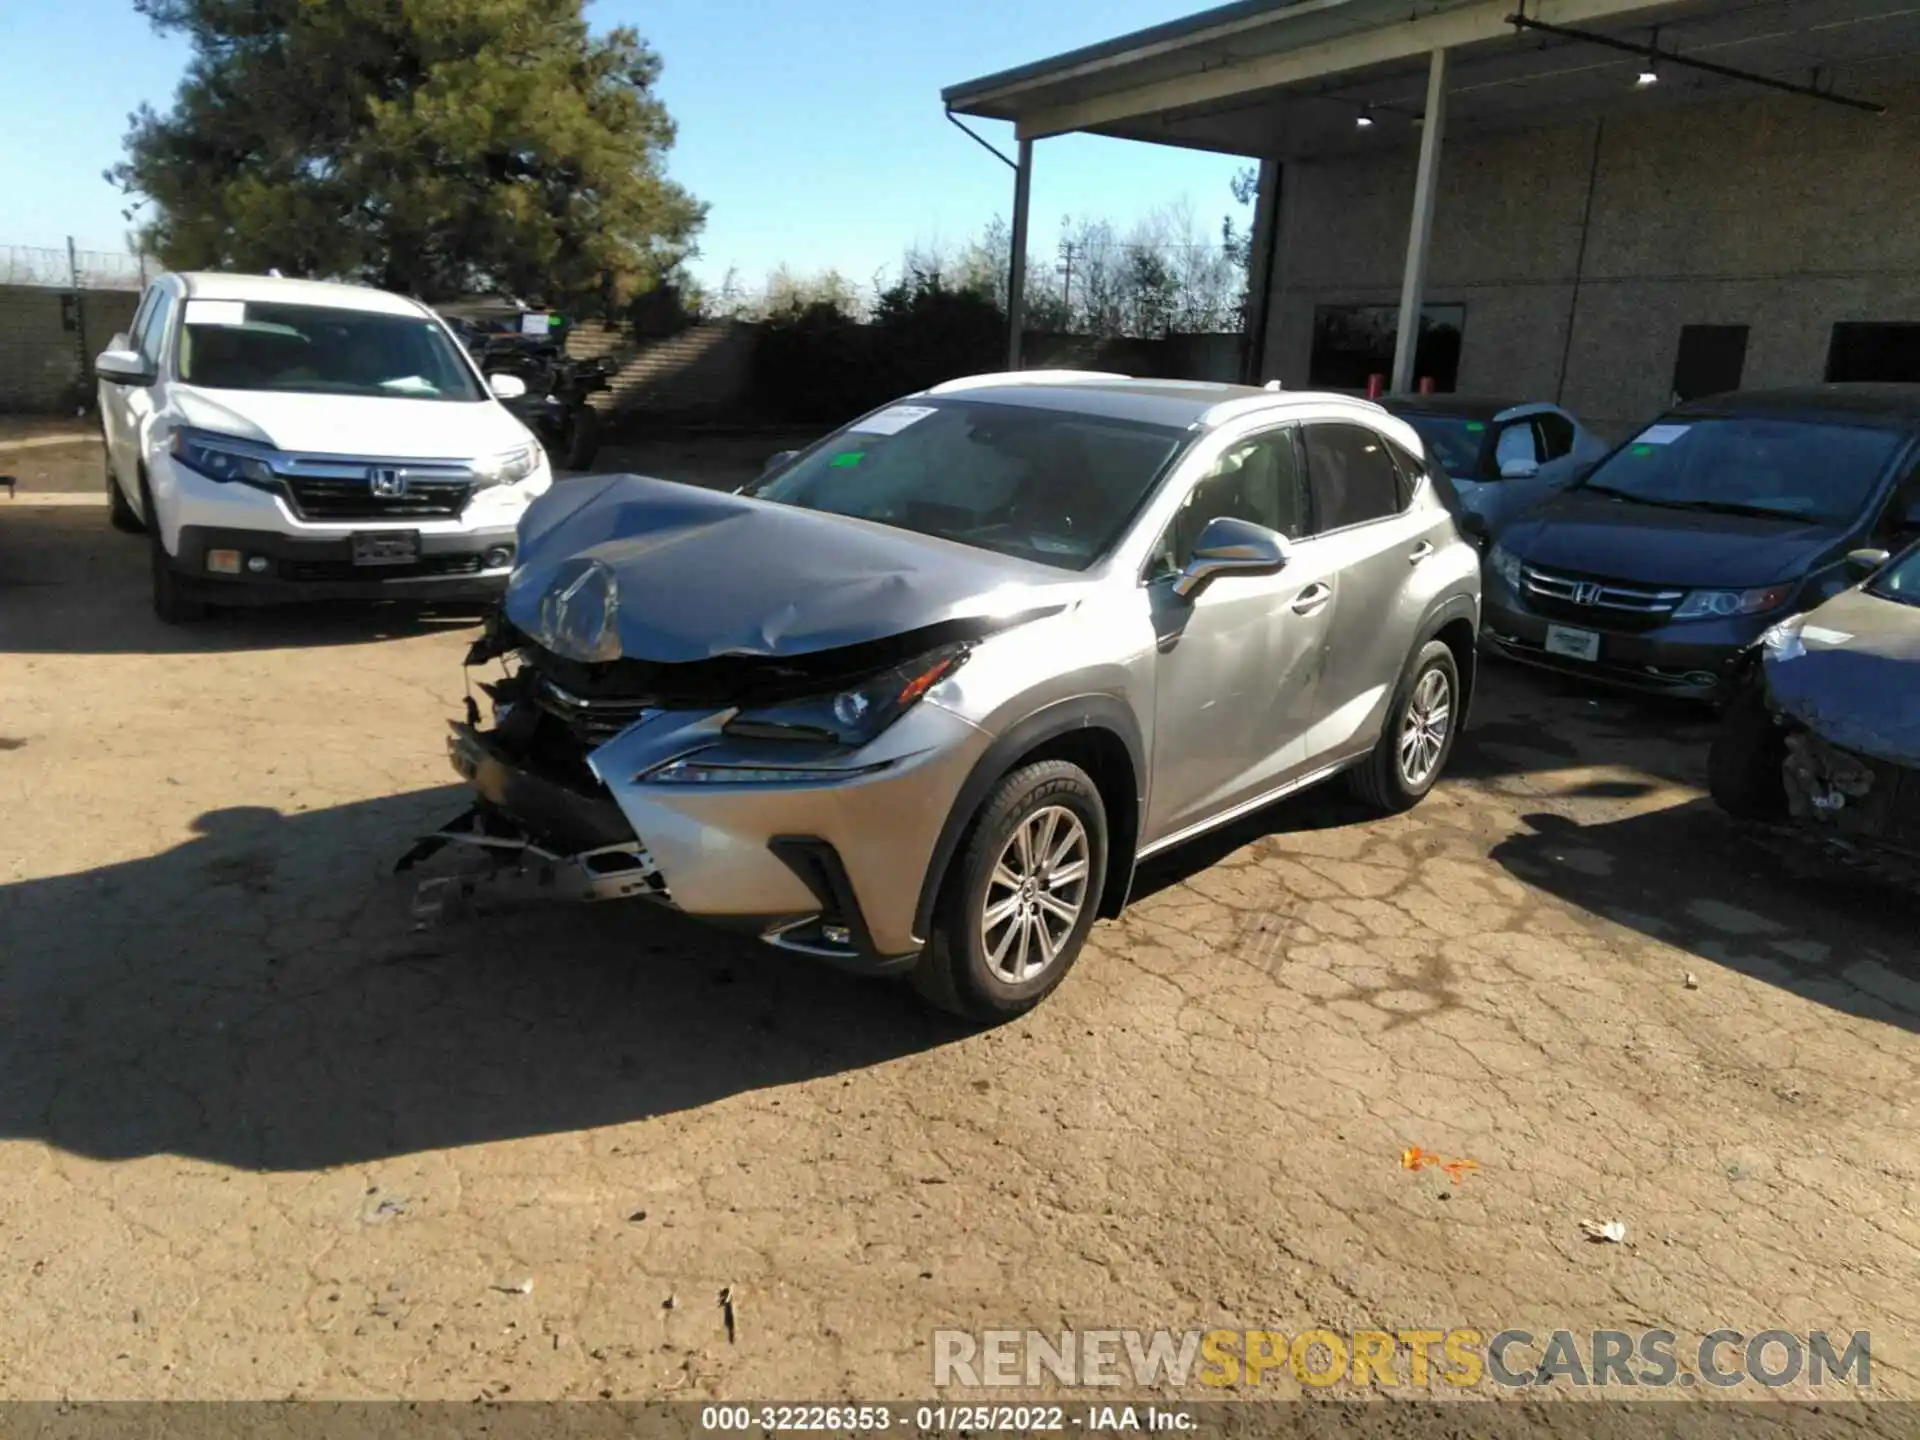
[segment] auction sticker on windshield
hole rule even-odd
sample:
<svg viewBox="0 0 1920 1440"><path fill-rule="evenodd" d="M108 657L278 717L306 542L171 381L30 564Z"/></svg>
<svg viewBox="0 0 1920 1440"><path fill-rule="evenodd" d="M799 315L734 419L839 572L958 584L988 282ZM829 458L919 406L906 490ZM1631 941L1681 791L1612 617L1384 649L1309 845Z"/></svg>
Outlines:
<svg viewBox="0 0 1920 1440"><path fill-rule="evenodd" d="M1596 632L1558 625L1548 625L1544 648L1551 654L1587 661L1595 661L1599 658L1600 635Z"/></svg>
<svg viewBox="0 0 1920 1440"><path fill-rule="evenodd" d="M895 405L882 410L859 421L848 427L852 432L892 435L937 412L936 407L905 405Z"/></svg>
<svg viewBox="0 0 1920 1440"><path fill-rule="evenodd" d="M1648 427L1635 441L1635 445L1665 445L1673 443L1688 433L1691 427L1687 425L1669 424L1660 424Z"/></svg>
<svg viewBox="0 0 1920 1440"><path fill-rule="evenodd" d="M232 300L189 299L185 306L184 321L187 325L200 326L239 326L245 324L245 302Z"/></svg>

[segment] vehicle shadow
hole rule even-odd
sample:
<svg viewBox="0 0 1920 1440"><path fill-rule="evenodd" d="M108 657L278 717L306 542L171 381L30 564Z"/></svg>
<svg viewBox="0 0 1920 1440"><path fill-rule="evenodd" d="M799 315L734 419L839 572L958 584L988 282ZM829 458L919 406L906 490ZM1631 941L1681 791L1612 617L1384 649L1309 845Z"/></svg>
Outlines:
<svg viewBox="0 0 1920 1440"><path fill-rule="evenodd" d="M951 1042L969 1032L919 1006L903 986L851 977L707 929L640 900L591 908L524 903L429 923L412 914L413 877L391 877L391 863L413 837L465 808L465 791L449 786L292 816L250 807L204 814L191 841L145 859L0 887L0 933L8 938L0 978L0 1137L40 1140L84 1156L114 1159L169 1153L260 1170L307 1170L426 1150L619 1124L864 1066Z"/></svg>
<svg viewBox="0 0 1920 1440"><path fill-rule="evenodd" d="M1920 897L1835 862L1795 838L1738 826L1705 799L1617 820L1584 824L1550 811L1522 816L1526 828L1492 847L1491 858L1530 886L1707 960L1856 1016L1920 1031Z"/></svg>
<svg viewBox="0 0 1920 1440"><path fill-rule="evenodd" d="M469 627L481 619L485 606L472 604L427 607L401 603L317 603L216 611L204 621L173 627L155 618L149 603L147 541L111 529L104 505L8 505L0 500L0 653L47 654L179 654L360 645Z"/></svg>

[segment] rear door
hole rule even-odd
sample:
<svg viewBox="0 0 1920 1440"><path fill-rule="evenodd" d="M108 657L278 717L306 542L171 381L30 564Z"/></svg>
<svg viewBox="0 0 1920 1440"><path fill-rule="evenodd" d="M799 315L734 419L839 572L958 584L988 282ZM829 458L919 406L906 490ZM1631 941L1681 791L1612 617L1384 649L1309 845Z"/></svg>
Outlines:
<svg viewBox="0 0 1920 1440"><path fill-rule="evenodd" d="M1323 547L1335 594L1327 642L1329 651L1316 702L1318 711L1309 736L1310 762L1325 765L1372 746L1382 715L1408 659L1422 610L1416 572L1447 540L1452 522L1442 509L1410 507L1412 482L1395 464L1384 435L1355 421L1326 421L1301 427L1317 529L1316 545Z"/></svg>
<svg viewBox="0 0 1920 1440"><path fill-rule="evenodd" d="M139 477L147 427L158 406L158 391L166 383L161 371L165 357L165 343L177 303L170 289L156 287L151 305L131 339L157 377L150 386L118 386L124 417L122 447L115 455L116 471L122 478L129 497L138 508L141 503Z"/></svg>
<svg viewBox="0 0 1920 1440"><path fill-rule="evenodd" d="M1156 634L1154 772L1142 842L1157 842L1276 788L1301 769L1306 756L1306 735L1313 719L1333 600L1333 582L1323 563L1325 549L1310 539L1311 520L1307 489L1292 427L1277 427L1231 442L1190 494L1157 546L1145 576ZM1288 564L1274 575L1223 575L1189 598L1174 594L1173 584L1207 521L1221 515L1251 521L1292 540Z"/></svg>

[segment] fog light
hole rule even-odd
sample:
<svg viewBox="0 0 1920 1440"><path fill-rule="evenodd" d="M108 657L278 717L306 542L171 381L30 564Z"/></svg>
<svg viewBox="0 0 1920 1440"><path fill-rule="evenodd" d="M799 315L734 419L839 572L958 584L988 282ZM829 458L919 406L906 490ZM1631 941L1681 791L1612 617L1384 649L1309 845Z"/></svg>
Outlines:
<svg viewBox="0 0 1920 1440"><path fill-rule="evenodd" d="M247 558L246 567L249 572L255 574L265 574L269 570L270 562L266 556L255 555Z"/></svg>
<svg viewBox="0 0 1920 1440"><path fill-rule="evenodd" d="M850 927L833 924L826 924L821 926L821 933L825 941L831 944L841 946L851 946L852 938Z"/></svg>
<svg viewBox="0 0 1920 1440"><path fill-rule="evenodd" d="M227 549L211 549L206 554L206 568L213 573L232 575L239 575L241 568L242 558L239 550Z"/></svg>
<svg viewBox="0 0 1920 1440"><path fill-rule="evenodd" d="M483 553L483 566L488 569L506 568L511 562L514 554L513 546L494 546Z"/></svg>

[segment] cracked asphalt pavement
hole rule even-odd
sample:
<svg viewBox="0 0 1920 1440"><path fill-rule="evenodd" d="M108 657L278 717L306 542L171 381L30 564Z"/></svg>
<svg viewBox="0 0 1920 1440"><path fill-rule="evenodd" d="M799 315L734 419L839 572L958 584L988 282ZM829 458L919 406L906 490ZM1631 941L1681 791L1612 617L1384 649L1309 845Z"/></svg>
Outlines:
<svg viewBox="0 0 1920 1440"><path fill-rule="evenodd" d="M1920 1090L1920 902L1725 820L1701 795L1708 724L1699 715L1491 666L1448 780L1411 815L1369 821L1333 789L1298 797L1152 865L1124 919L1101 924L1068 983L1032 1016L982 1034L922 1011L901 986L856 980L644 908L498 905L421 927L390 864L414 836L463 808L442 752L473 617L370 610L258 612L169 631L148 614L141 542L109 531L102 505L0 501L0 1295L0 1398L925 1397L933 1331L939 1327L1614 1328L1871 1331L1875 1393L1919 1399L1915 1106ZM1401 1165L1410 1145L1478 1164L1459 1179ZM1592 1243L1580 1221L1624 1221L1625 1244Z"/></svg>

